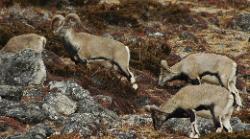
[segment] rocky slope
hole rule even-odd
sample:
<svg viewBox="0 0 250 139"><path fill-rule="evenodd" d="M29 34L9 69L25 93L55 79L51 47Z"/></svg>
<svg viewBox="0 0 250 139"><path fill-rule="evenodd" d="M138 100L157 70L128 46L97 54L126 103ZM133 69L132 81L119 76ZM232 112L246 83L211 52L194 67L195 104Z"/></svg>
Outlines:
<svg viewBox="0 0 250 139"><path fill-rule="evenodd" d="M143 0L139 1L133 0L75 0L71 1L65 0L49 1L35 0L31 2L23 0L2 0L0 4L0 47L1 49L12 36L32 32L44 35L47 39L46 49L41 55L27 49L17 54L12 54L1 52L0 59L0 136L10 139L35 138L68 139L72 138L76 139L83 138L153 138L186 138L189 130L189 119L172 119L167 122L161 132L154 131L150 117L142 107L148 104L160 104L176 93L178 89L186 85L186 81L179 79L169 82L163 87L157 86L157 79L159 72L159 59L167 59L171 65L177 62L190 53L199 52L212 52L227 55L235 60L239 64L237 86L241 90L250 91L250 44L249 40L250 34L250 3L246 0L191 0L187 1L155 0ZM82 65L75 65L69 58L67 53L63 47L62 41L53 35L50 28L50 20L54 13L66 14L73 11L80 15L83 23L80 30L94 34L115 39L129 46L132 58L130 63L139 85L139 91L133 91L127 81L120 78L119 73L113 70L101 68L97 65L92 65L90 69ZM248 93L244 93L242 96L245 108L234 114L231 123L236 132L231 134L224 133L220 134L211 133L214 129L210 120L199 118L199 129L203 134L203 138L226 138L249 137L250 107L249 101L250 97Z"/></svg>

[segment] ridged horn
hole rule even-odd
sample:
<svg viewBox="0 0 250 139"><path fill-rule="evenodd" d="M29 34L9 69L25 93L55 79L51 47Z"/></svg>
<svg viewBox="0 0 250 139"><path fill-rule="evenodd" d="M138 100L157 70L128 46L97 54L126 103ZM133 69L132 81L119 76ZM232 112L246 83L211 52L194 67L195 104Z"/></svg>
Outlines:
<svg viewBox="0 0 250 139"><path fill-rule="evenodd" d="M64 20L65 20L65 17L63 15L57 14L58 15L54 15L51 21L51 29L53 29L55 22L59 22L59 25L57 26L61 26L62 25Z"/></svg>
<svg viewBox="0 0 250 139"><path fill-rule="evenodd" d="M176 73L174 74L178 73L170 69L166 60L161 60L161 67L165 69L171 73Z"/></svg>
<svg viewBox="0 0 250 139"><path fill-rule="evenodd" d="M159 109L160 108L155 105L147 105L144 107L146 111L150 112L155 111L162 111Z"/></svg>
<svg viewBox="0 0 250 139"><path fill-rule="evenodd" d="M73 20L74 23L80 25L78 24L82 24L81 23L80 17L76 14L74 13L72 13L68 14L65 18L65 22L67 23L71 20Z"/></svg>

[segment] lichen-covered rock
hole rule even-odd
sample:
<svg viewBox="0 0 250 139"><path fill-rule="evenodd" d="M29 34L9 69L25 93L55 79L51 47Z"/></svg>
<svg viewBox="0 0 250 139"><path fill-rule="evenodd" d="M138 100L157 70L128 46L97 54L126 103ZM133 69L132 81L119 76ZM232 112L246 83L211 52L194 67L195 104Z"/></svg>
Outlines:
<svg viewBox="0 0 250 139"><path fill-rule="evenodd" d="M101 120L102 121L102 125L105 125L106 128L110 128L119 126L120 124L120 120L119 118L114 112L104 108L99 104L92 98L90 99L84 99L79 101L78 104L78 112L81 113L90 113L96 116L96 118Z"/></svg>
<svg viewBox="0 0 250 139"><path fill-rule="evenodd" d="M188 135L191 132L190 121L188 118L172 118L163 124L162 129L169 129L173 131L174 132L176 132ZM197 121L198 129L201 134L207 134L213 132L215 132L214 123L213 125L212 119L207 119L198 117ZM234 117L231 120L231 124L234 132L235 131L248 131L250 126L250 124L248 124L242 123L240 119L236 117Z"/></svg>
<svg viewBox="0 0 250 139"><path fill-rule="evenodd" d="M35 102L39 101L40 102L42 101L45 94L44 93L42 90L44 88L40 87L34 87L30 88L25 88L22 92L22 99L24 102L25 103L31 102Z"/></svg>
<svg viewBox="0 0 250 139"><path fill-rule="evenodd" d="M11 100L19 100L21 99L23 87L19 86L14 86L4 85L0 85L0 96L3 98Z"/></svg>
<svg viewBox="0 0 250 139"><path fill-rule="evenodd" d="M71 115L67 121L65 125L63 130L62 131L63 134L67 133L78 132L82 135L80 136L90 136L97 132L99 130L100 130L98 125L100 125L100 119L96 119L98 118L93 115L94 114L88 113L76 113L72 115Z"/></svg>
<svg viewBox="0 0 250 139"><path fill-rule="evenodd" d="M37 103L24 104L20 104L19 102L10 101L3 99L0 102L0 115L10 117L16 118L18 120L25 123L38 123L44 120L46 117L45 113L42 111L41 104Z"/></svg>
<svg viewBox="0 0 250 139"><path fill-rule="evenodd" d="M118 130L112 130L111 133L114 137L115 136L116 139L136 139L137 138L136 131L132 130L130 130L126 132Z"/></svg>
<svg viewBox="0 0 250 139"><path fill-rule="evenodd" d="M241 14L234 19L233 18L232 24L232 28L237 29L239 29L246 32L250 32L250 14L246 14L248 13L245 14Z"/></svg>
<svg viewBox="0 0 250 139"><path fill-rule="evenodd" d="M120 0L100 0L99 4L113 5L120 5Z"/></svg>
<svg viewBox="0 0 250 139"><path fill-rule="evenodd" d="M94 97L95 101L97 101L100 105L101 103L101 106L105 108L109 108L112 104L112 97L108 96L101 95L97 95L95 96Z"/></svg>
<svg viewBox="0 0 250 139"><path fill-rule="evenodd" d="M163 132L165 132L165 130L169 130L176 133L179 133L187 135L191 132L191 126L190 119L188 118L172 118L168 120L162 125L161 130ZM150 124L152 124L152 120L151 115L146 114L144 115L125 115L121 117L122 121L122 125L137 126L144 126ZM215 128L212 119L207 119L199 117L198 117L197 121L198 129L201 134L207 134L213 132L215 132ZM237 117L233 117L230 122L233 129L233 131L250 131L250 124L244 123L242 123L240 119Z"/></svg>
<svg viewBox="0 0 250 139"><path fill-rule="evenodd" d="M199 41L198 40L196 36L192 33L190 32L185 31L181 32L181 34L179 36L180 39L185 40L191 40L195 42Z"/></svg>
<svg viewBox="0 0 250 139"><path fill-rule="evenodd" d="M44 139L51 135L54 131L53 129L48 126L44 124L38 124L36 125L29 130L26 134L22 135L12 136L6 138L8 139Z"/></svg>
<svg viewBox="0 0 250 139"><path fill-rule="evenodd" d="M112 117L112 119L109 115L100 112L99 114L95 113L96 114L90 113L76 113L71 115L68 119L62 131L63 134L66 134L74 132L79 132L81 136L86 137L93 135L99 135L103 132L106 132L107 129L113 128L118 126L119 124L119 120L115 118Z"/></svg>
<svg viewBox="0 0 250 139"><path fill-rule="evenodd" d="M55 88L63 94L67 95L72 97L72 99L77 100L79 100L89 97L89 93L90 94L88 90L84 89L76 83L70 80L66 81L51 81L49 84L50 89L54 89Z"/></svg>
<svg viewBox="0 0 250 139"><path fill-rule="evenodd" d="M121 117L122 121L122 124L126 124L132 126L143 126L149 124L151 124L152 120L150 115L144 114L146 115L125 115Z"/></svg>
<svg viewBox="0 0 250 139"><path fill-rule="evenodd" d="M31 85L35 84L35 85L39 84L43 84L46 78L46 70L40 53L35 53L33 50L27 49L24 50L16 54L12 54L8 53L0 52L0 84L11 85L17 85L24 86Z"/></svg>
<svg viewBox="0 0 250 139"><path fill-rule="evenodd" d="M101 132L111 128L118 127L120 124L120 120L118 116L113 112L103 107L97 102L95 100L90 94L89 91L88 91L84 89L76 83L72 81L53 81L49 83L50 87L50 89L56 89L58 93L53 93L49 94L46 98L52 98L50 99L45 99L45 105L43 105L46 110L49 114L50 116L54 114L54 115L58 117L57 111L56 110L52 103L53 103L55 97L53 96L58 96L59 93L60 95L59 96L66 96L76 103L77 105L77 113L73 113L75 109L71 105L72 108L68 107L67 109L71 109L72 114L67 118L67 117L59 117L59 118L63 119L64 118L64 125L65 125L62 131L61 132L66 134L74 132L78 132L82 135L81 136L85 137L93 135L101 134ZM99 98L101 97L97 97L95 98Z"/></svg>
<svg viewBox="0 0 250 139"><path fill-rule="evenodd" d="M50 118L56 120L58 116L62 115L66 115L66 116L71 114L75 112L77 107L76 102L75 102L67 96L60 93L50 93L49 95L45 97L44 104L42 106L44 111L48 114Z"/></svg>

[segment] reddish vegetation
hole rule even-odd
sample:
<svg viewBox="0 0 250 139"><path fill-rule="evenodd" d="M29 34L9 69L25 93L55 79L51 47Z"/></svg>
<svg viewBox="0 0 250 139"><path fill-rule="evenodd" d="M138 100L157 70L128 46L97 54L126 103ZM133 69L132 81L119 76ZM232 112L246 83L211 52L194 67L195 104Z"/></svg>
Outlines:
<svg viewBox="0 0 250 139"><path fill-rule="evenodd" d="M128 81L121 78L119 72L113 70L105 69L95 66L90 69L83 65L76 65L68 59L68 54L63 47L62 41L52 34L50 27L50 21L35 21L31 20L27 22L30 26L19 20L0 17L0 48L5 45L9 38L16 35L33 32L43 35L47 38L46 52L43 54L45 64L47 68L47 80L43 92L45 96L49 91L47 87L49 81L58 80L74 80L86 89L90 91L92 95L106 95L112 97L112 104L102 104L119 114L138 113L143 112L142 106L147 103L159 105L177 92L177 90L187 84L184 80L177 80L166 83L165 87L158 87L157 82L160 66L159 64L161 59L167 59L170 66L181 60L179 49L182 48L188 53L193 52L211 51L209 44L206 39L207 33L203 36L198 34L206 29L210 31L210 26L217 26L218 30L211 31L222 31L212 37L223 39L227 34L227 30L230 26L232 18L239 10L246 9L249 4L246 0L199 0L199 4L192 0L188 1L180 1L188 3L162 5L158 3L147 0L121 0L121 5L108 7L96 4L98 0L92 0L89 4L84 4L82 0L73 0L77 12L80 16L82 20L82 28L77 31L85 31L93 34L110 36L130 47L131 53L131 67L136 76L139 87L139 91L133 91ZM241 90L245 87L250 88L249 80L250 74L249 66L250 58L248 52L234 58L239 66L238 70L240 75L237 82L237 87ZM53 11L60 10L60 4L44 0L36 0L27 4L27 1L15 0L0 0L0 8L2 4L9 6L15 1L21 2L24 6L41 3L48 6L43 8L48 10L55 9ZM193 12L191 8L196 9L198 5L204 8L216 7L223 9L235 8L236 13L228 13L229 17L224 17L220 10L218 13L203 12ZM245 110L234 114L240 117L243 121L250 122L248 107L250 107L248 95L243 95ZM72 133L67 135L53 135L50 139L66 139L71 138L76 139L80 138L79 134ZM0 122L6 124L6 120L16 124L10 125L18 130L23 126L17 122L4 117ZM188 32L194 36L190 39L180 39L183 32ZM206 137L217 138L222 137L222 135L213 134ZM21 102L25 102L32 98L23 97ZM150 137L160 138L159 134ZM239 134L232 134L233 137L239 137ZM38 10L34 10L34 13L42 13ZM43 98L35 98L40 102ZM139 131L145 133L144 128ZM244 135L249 136L248 131ZM158 36L154 34L161 34ZM152 133L152 131L147 132Z"/></svg>
<svg viewBox="0 0 250 139"><path fill-rule="evenodd" d="M58 135L53 135L48 138L49 139L81 139L81 136L77 133L72 133L68 134Z"/></svg>
<svg viewBox="0 0 250 139"><path fill-rule="evenodd" d="M0 124L3 125L7 125L11 127L15 130L19 132L25 132L26 130L26 125L25 125L22 123L21 123L13 118L2 116L0 116Z"/></svg>
<svg viewBox="0 0 250 139"><path fill-rule="evenodd" d="M220 134L212 133L207 135L203 137L200 138L205 139L246 139L250 138L250 132L248 131L245 131L243 132L226 133L222 133Z"/></svg>
<svg viewBox="0 0 250 139"><path fill-rule="evenodd" d="M247 0L200 0L198 1L205 4L214 5L215 5L219 7L226 8L227 8L231 7L241 9L246 9L249 5L250 7L250 2Z"/></svg>

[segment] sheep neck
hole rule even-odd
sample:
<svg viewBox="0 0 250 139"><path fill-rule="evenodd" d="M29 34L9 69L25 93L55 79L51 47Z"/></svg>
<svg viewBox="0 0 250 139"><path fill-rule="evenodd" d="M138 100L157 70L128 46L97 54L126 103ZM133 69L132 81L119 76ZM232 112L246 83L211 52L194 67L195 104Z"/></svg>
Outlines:
<svg viewBox="0 0 250 139"><path fill-rule="evenodd" d="M75 39L73 38L76 38L76 35L73 29L71 28L69 29L67 29L65 34L64 38L66 45L71 45L69 46L73 47L74 50L78 50L79 48L77 43L75 43Z"/></svg>
<svg viewBox="0 0 250 139"><path fill-rule="evenodd" d="M176 73L176 74L180 74L181 68L181 63L179 62L170 67L170 70Z"/></svg>
<svg viewBox="0 0 250 139"><path fill-rule="evenodd" d="M160 107L161 110L167 113L171 113L177 108L177 104L176 100L175 100L172 98L170 98L167 102L163 103Z"/></svg>

